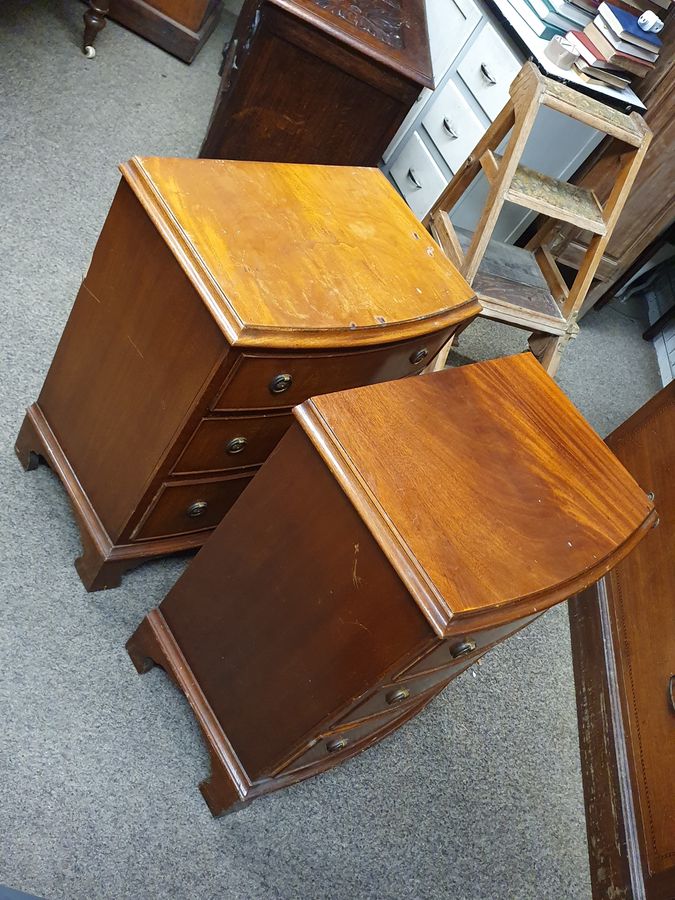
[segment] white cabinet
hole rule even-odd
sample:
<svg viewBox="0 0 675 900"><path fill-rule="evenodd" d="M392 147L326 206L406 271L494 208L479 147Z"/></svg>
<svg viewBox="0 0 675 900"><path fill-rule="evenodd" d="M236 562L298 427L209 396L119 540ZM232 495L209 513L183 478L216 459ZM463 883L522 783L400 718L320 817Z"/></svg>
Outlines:
<svg viewBox="0 0 675 900"><path fill-rule="evenodd" d="M418 217L423 216L446 185L446 180L418 133L414 133L390 169L390 174L408 204Z"/></svg>
<svg viewBox="0 0 675 900"><path fill-rule="evenodd" d="M424 90L383 157L382 168L419 218L423 218L505 104L510 84L525 60L525 56L499 22L485 0L427 0L427 16L436 90ZM603 137L591 128L547 109L542 111L524 153L523 163L553 177L565 179L573 173ZM471 186L450 214L454 223L470 230L475 228L488 189L482 175ZM495 238L507 242L515 240L534 216L529 210L506 203L495 232Z"/></svg>
<svg viewBox="0 0 675 900"><path fill-rule="evenodd" d="M435 100L423 117L421 123L442 156L452 173L456 172L469 155L485 131L484 126L463 98L455 83L449 80L439 92Z"/></svg>
<svg viewBox="0 0 675 900"><path fill-rule="evenodd" d="M482 18L481 9L471 0L430 0L427 4L427 19L433 70L441 76L446 72Z"/></svg>
<svg viewBox="0 0 675 900"><path fill-rule="evenodd" d="M520 61L490 24L486 24L464 57L457 70L460 77L470 92L490 119L494 120L508 100L510 84L522 66Z"/></svg>

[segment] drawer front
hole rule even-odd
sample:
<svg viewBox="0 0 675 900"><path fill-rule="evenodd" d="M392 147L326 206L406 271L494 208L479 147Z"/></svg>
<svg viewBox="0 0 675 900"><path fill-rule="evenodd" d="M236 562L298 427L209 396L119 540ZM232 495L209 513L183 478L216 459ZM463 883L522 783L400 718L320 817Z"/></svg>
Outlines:
<svg viewBox="0 0 675 900"><path fill-rule="evenodd" d="M469 659L457 660L452 666L434 670L418 677L405 684L397 683L385 685L372 694L351 710L340 722L340 726L372 717L378 717L396 710L402 712L408 707L416 702L429 690L443 683L447 683L470 667L481 654L475 654Z"/></svg>
<svg viewBox="0 0 675 900"><path fill-rule="evenodd" d="M520 62L503 41L492 26L487 24L481 32L457 70L459 75L489 118L494 119L502 109L509 97L509 87L521 67Z"/></svg>
<svg viewBox="0 0 675 900"><path fill-rule="evenodd" d="M481 19L481 11L472 0L427 0L427 18L430 48L434 74L437 81L445 74Z"/></svg>
<svg viewBox="0 0 675 900"><path fill-rule="evenodd" d="M414 133L390 169L391 175L406 201L416 215L421 218L426 214L445 187L447 182L418 133Z"/></svg>
<svg viewBox="0 0 675 900"><path fill-rule="evenodd" d="M514 622L509 622L491 629L461 633L438 644L424 656L401 673L397 678L397 682L413 679L431 673L438 675L439 671L445 672L457 665L461 661L467 661L470 666L488 647L515 633L538 617L540 613L531 616L522 618Z"/></svg>
<svg viewBox="0 0 675 900"><path fill-rule="evenodd" d="M240 476L216 479L204 479L166 483L162 486L148 512L132 536L132 540L143 540L187 533L215 528L251 480L252 475Z"/></svg>
<svg viewBox="0 0 675 900"><path fill-rule="evenodd" d="M483 135L485 130L480 121L470 108L455 84L451 80L443 88L422 121L424 126L453 173L457 171L465 161Z"/></svg>
<svg viewBox="0 0 675 900"><path fill-rule="evenodd" d="M349 353L308 356L275 356L242 354L230 378L214 405L214 410L252 409L295 406L312 396L339 391L378 382L391 380L419 372L425 367L449 336L450 330L375 349Z"/></svg>
<svg viewBox="0 0 675 900"><path fill-rule="evenodd" d="M376 739L380 732L392 726L397 720L406 716L409 708L394 708L384 714L350 726L336 725L322 734L317 741L303 751L299 755L272 774L288 774L303 768L333 759L338 760L345 754L364 747L368 743ZM423 701L425 697L431 698L438 688L436 684L425 693L421 693L415 698L417 702Z"/></svg>
<svg viewBox="0 0 675 900"><path fill-rule="evenodd" d="M262 464L269 455L294 420L289 413L261 416L214 418L206 418L201 421L174 468L174 473L185 473L215 471Z"/></svg>

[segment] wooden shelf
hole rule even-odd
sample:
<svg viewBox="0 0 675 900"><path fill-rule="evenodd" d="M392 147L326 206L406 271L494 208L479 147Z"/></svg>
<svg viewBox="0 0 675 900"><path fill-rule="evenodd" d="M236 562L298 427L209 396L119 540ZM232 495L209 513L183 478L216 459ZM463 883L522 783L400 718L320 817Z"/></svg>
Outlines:
<svg viewBox="0 0 675 900"><path fill-rule="evenodd" d="M527 208L588 230L595 234L603 235L607 232L602 207L593 192L550 177L523 166L518 166L509 188L505 196L507 200Z"/></svg>
<svg viewBox="0 0 675 900"><path fill-rule="evenodd" d="M483 308L483 315L504 320L506 316L513 325L532 330L534 320L541 331L552 334L561 335L565 333L566 323L532 251L491 240L472 285ZM472 233L464 229L455 228L462 250L466 253L473 237Z"/></svg>

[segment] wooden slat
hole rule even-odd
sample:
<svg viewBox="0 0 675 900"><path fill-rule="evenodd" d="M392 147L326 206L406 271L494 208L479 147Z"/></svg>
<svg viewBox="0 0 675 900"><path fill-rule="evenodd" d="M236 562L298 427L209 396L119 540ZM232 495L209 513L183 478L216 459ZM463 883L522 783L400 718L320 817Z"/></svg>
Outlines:
<svg viewBox="0 0 675 900"><path fill-rule="evenodd" d="M492 150L487 150L480 158L479 162L484 173L489 183L492 183L497 178L498 172L497 158L496 157Z"/></svg>
<svg viewBox="0 0 675 900"><path fill-rule="evenodd" d="M627 115L616 110L611 107L568 86L544 77L545 92L542 98L543 104L587 125L636 147L641 145L647 129L645 122L637 113Z"/></svg>
<svg viewBox="0 0 675 900"><path fill-rule="evenodd" d="M561 305L566 301L569 291L559 268L548 247L543 246L538 248L534 253L534 257L540 268L553 297L557 304Z"/></svg>
<svg viewBox="0 0 675 900"><path fill-rule="evenodd" d="M530 309L511 303L503 301L501 298L477 292L477 296L482 307L481 316L505 323L529 331L537 330L553 335L563 335L566 331L566 324L564 319L535 313Z"/></svg>
<svg viewBox="0 0 675 900"><path fill-rule="evenodd" d="M461 271L464 263L464 254L453 225L447 213L443 210L439 210L435 215L430 224L430 230L432 235L436 240L443 251L450 261Z"/></svg>
<svg viewBox="0 0 675 900"><path fill-rule="evenodd" d="M595 234L602 235L606 234L606 226L601 205L592 191L550 177L523 166L518 166L506 194L506 199L527 208L586 229Z"/></svg>
<svg viewBox="0 0 675 900"><path fill-rule="evenodd" d="M518 316L527 315L531 316L530 327L534 328L542 315L545 321L555 324L555 333L561 333L562 316L558 305L534 254L528 250L493 240L489 242L473 284L478 295L490 298L502 309L509 305L520 311ZM472 233L457 227L456 233L462 248L470 246Z"/></svg>

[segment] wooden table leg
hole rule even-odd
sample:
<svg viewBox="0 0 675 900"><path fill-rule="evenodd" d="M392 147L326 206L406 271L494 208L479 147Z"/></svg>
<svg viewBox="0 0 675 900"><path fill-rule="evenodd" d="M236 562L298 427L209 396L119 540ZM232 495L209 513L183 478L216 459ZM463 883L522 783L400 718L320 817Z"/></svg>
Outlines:
<svg viewBox="0 0 675 900"><path fill-rule="evenodd" d="M83 49L84 54L89 58L93 58L95 55L94 42L98 34L106 26L106 17L109 11L109 0L89 0L88 7L83 16L84 22Z"/></svg>

